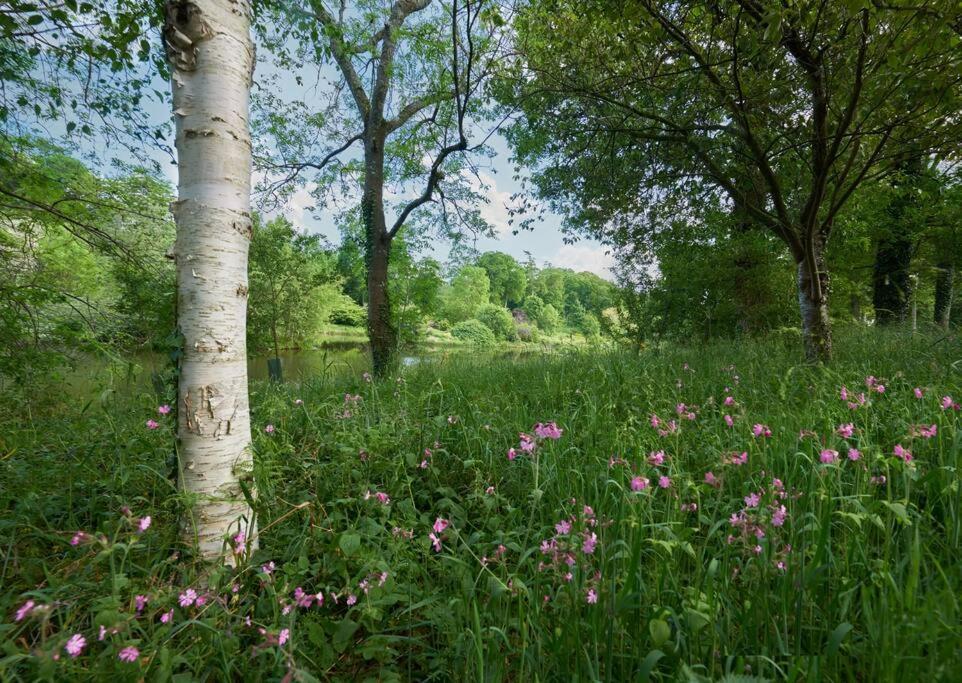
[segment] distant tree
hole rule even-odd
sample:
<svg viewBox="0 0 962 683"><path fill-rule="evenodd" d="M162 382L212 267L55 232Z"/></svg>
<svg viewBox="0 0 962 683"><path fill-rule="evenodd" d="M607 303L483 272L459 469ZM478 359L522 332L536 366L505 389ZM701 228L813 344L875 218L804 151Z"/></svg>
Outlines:
<svg viewBox="0 0 962 683"><path fill-rule="evenodd" d="M320 293L336 282L335 256L325 246L318 235L299 234L287 219L280 217L267 221L255 217L250 251L249 276L248 337L250 347L261 350L270 344L276 357L280 348L297 347L314 337L327 320L328 308Z"/></svg>
<svg viewBox="0 0 962 683"><path fill-rule="evenodd" d="M524 269L514 258L507 254L500 252L487 252L478 257L477 264L487 272L490 283L490 292L491 302L511 308L518 307L526 291L527 279Z"/></svg>
<svg viewBox="0 0 962 683"><path fill-rule="evenodd" d="M340 80L322 111L312 111L306 102L287 106L270 90L263 94L261 129L272 139L262 146L261 163L271 174L267 192L280 188L289 192L305 173L312 173L322 186L339 186L356 180L360 186L360 214L364 229L364 249L367 277L368 326L375 374L382 375L391 367L398 340L388 292L392 241L420 208L438 209L442 232L486 229L473 205L479 198L460 171L469 146L472 122L480 107L479 97L494 66L501 21L493 3L483 0L456 0L442 5L431 0L362 0L349 8L344 1L332 11L324 0L295 0L279 4L263 25L265 42L273 48L282 69L299 71L310 66L325 78L332 64ZM385 188L415 189L413 198L400 204L389 221ZM342 162L339 158L358 142L362 148L363 163Z"/></svg>
<svg viewBox="0 0 962 683"><path fill-rule="evenodd" d="M557 268L547 267L537 272L534 278L529 280L528 292L537 296L546 304L551 304L558 312L564 308L565 300L565 291L566 281L570 271Z"/></svg>
<svg viewBox="0 0 962 683"><path fill-rule="evenodd" d="M448 288L442 294L442 310L446 319L452 323L457 323L474 317L481 306L489 302L490 292L490 286L486 271L482 268L475 266L464 266L455 277Z"/></svg>

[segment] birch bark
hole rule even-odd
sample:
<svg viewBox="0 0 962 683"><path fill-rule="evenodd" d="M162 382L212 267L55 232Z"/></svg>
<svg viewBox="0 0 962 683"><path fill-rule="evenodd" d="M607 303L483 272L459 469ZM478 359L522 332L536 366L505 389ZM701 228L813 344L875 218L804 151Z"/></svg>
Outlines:
<svg viewBox="0 0 962 683"><path fill-rule="evenodd" d="M184 531L205 558L231 561L234 555L224 552L226 539L240 531L252 540L252 516L240 486L240 478L249 475L252 464L246 349L247 265L252 226L250 213L251 149L249 129L249 94L254 62L249 0L168 0L164 36L171 73L179 176L177 201L171 207L178 228L174 252L177 268L178 324L185 343L178 386L178 428L181 489L192 495L191 514Z"/></svg>

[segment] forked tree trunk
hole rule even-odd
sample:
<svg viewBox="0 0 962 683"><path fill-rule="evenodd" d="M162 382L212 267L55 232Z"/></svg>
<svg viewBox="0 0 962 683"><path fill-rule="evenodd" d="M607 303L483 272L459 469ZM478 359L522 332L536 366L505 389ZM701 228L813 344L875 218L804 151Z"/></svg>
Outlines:
<svg viewBox="0 0 962 683"><path fill-rule="evenodd" d="M826 362L831 359L832 351L831 327L828 309L828 294L829 278L824 262L824 256L821 248L816 248L815 264L817 273L813 274L804 260L797 265L797 282L803 341L806 359L812 362ZM817 294L812 282L813 277L818 277L820 286Z"/></svg>
<svg viewBox="0 0 962 683"><path fill-rule="evenodd" d="M251 540L251 513L238 480L251 471L252 462L246 349L247 269L252 226L250 211L251 155L249 128L249 93L254 61L249 0L172 0L167 3L164 35L172 70L172 87L179 175L178 200L171 206L178 230L174 252L177 268L178 324L184 340L178 391L178 427L181 489L194 496L191 515L184 531L206 559L221 558L227 537L241 531Z"/></svg>
<svg viewBox="0 0 962 683"><path fill-rule="evenodd" d="M394 365L397 343L397 332L394 327L388 288L389 265L391 240L386 227L383 200L383 142L373 141L366 149L365 179L361 210L364 224L367 272L368 313L368 329L374 375L381 377L388 373Z"/></svg>
<svg viewBox="0 0 962 683"><path fill-rule="evenodd" d="M948 329L951 316L955 270L953 263L943 263L938 266L936 277L935 288L934 321L938 326Z"/></svg>

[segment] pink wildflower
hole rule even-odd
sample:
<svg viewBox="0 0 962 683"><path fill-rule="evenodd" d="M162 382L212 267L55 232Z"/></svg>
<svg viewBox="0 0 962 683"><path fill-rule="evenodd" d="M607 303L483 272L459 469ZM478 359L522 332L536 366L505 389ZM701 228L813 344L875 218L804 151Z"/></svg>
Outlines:
<svg viewBox="0 0 962 683"><path fill-rule="evenodd" d="M146 422L146 426L147 428L152 430L156 429L160 426L159 423L152 419L148 419Z"/></svg>
<svg viewBox="0 0 962 683"><path fill-rule="evenodd" d="M648 488L650 484L649 478L638 476L631 479L630 487L632 491L639 492Z"/></svg>
<svg viewBox="0 0 962 683"><path fill-rule="evenodd" d="M861 454L859 450L855 448L849 448L847 454L848 459L853 462L860 460Z"/></svg>
<svg viewBox="0 0 962 683"><path fill-rule="evenodd" d="M749 508L754 508L758 506L760 502L760 498L759 494L753 492L744 498L745 505Z"/></svg>
<svg viewBox="0 0 962 683"><path fill-rule="evenodd" d="M517 458L518 453L517 452L514 448L509 448L507 452L507 457L509 461L512 461Z"/></svg>
<svg viewBox="0 0 962 683"><path fill-rule="evenodd" d="M658 482L659 487L663 489L668 489L671 485L671 479L667 476L663 475L659 477Z"/></svg>
<svg viewBox="0 0 962 683"><path fill-rule="evenodd" d="M586 554L592 554L595 550L598 541L596 533L592 532L589 535L586 531L582 547L582 552Z"/></svg>
<svg viewBox="0 0 962 683"><path fill-rule="evenodd" d="M731 396L726 396L723 403L726 406L730 406L734 405L735 401L733 397Z"/></svg>
<svg viewBox="0 0 962 683"><path fill-rule="evenodd" d="M725 414L723 418L725 422L728 427L732 427L734 424L734 420L731 415Z"/></svg>
<svg viewBox="0 0 962 683"><path fill-rule="evenodd" d="M139 613L143 611L149 600L147 596L139 594L135 596L135 611Z"/></svg>
<svg viewBox="0 0 962 683"><path fill-rule="evenodd" d="M902 459L906 463L910 463L913 459L912 453L908 450L904 448L901 444L897 444L894 448L894 453L895 457Z"/></svg>
<svg viewBox="0 0 962 683"><path fill-rule="evenodd" d="M648 457L648 463L653 466L658 466L662 465L665 459L665 455L664 451L659 451L655 452L651 452Z"/></svg>
<svg viewBox="0 0 962 683"><path fill-rule="evenodd" d="M172 621L174 615L174 611L175 610L171 609L167 612L163 613L160 617L160 622L166 624Z"/></svg>
<svg viewBox="0 0 962 683"><path fill-rule="evenodd" d="M73 658L79 656L82 652L86 645L86 639L82 634L76 633L68 640L64 648L67 653Z"/></svg>
<svg viewBox="0 0 962 683"><path fill-rule="evenodd" d="M348 606L352 606L357 603L357 597L356 595L352 593L353 594L349 594L348 599L347 597L346 603Z"/></svg>
<svg viewBox="0 0 962 683"><path fill-rule="evenodd" d="M914 395L916 399L922 399L924 394L922 389L916 386L913 390Z"/></svg>
<svg viewBox="0 0 962 683"><path fill-rule="evenodd" d="M770 428L762 424L757 423L752 427L752 432L755 437L759 437L763 436L767 438L772 436L772 432Z"/></svg>
<svg viewBox="0 0 962 683"><path fill-rule="evenodd" d="M717 487L720 483L716 476L714 475L712 471L707 471L704 476L704 482L709 485L713 487Z"/></svg>
<svg viewBox="0 0 962 683"><path fill-rule="evenodd" d="M14 621L17 622L21 621L28 616L35 606L36 603L32 600L27 600L16 612Z"/></svg>
<svg viewBox="0 0 962 683"><path fill-rule="evenodd" d="M179 604L182 608L186 608L194 604L197 600L197 593L192 589L188 589L180 594L178 600Z"/></svg>
<svg viewBox="0 0 962 683"><path fill-rule="evenodd" d="M526 453L530 453L534 451L536 447L536 443L533 438L529 435L525 433L521 433L519 436L519 446L522 451Z"/></svg>
<svg viewBox="0 0 962 683"><path fill-rule="evenodd" d="M141 532L145 532L151 525L152 521L149 515L139 519L138 524L138 530Z"/></svg>
<svg viewBox="0 0 962 683"><path fill-rule="evenodd" d="M734 465L739 466L746 464L748 460L748 452L742 452L741 454L734 453L728 458L727 462Z"/></svg>
<svg viewBox="0 0 962 683"><path fill-rule="evenodd" d="M493 495L495 492L495 487L493 486L488 486L484 492L488 495Z"/></svg>
<svg viewBox="0 0 962 683"><path fill-rule="evenodd" d="M445 519L438 517L433 525L433 530L439 534L443 532L449 525L449 521Z"/></svg>
<svg viewBox="0 0 962 683"><path fill-rule="evenodd" d="M122 661L130 663L135 662L139 658L140 652L136 647L128 646L120 651L118 658Z"/></svg>
<svg viewBox="0 0 962 683"><path fill-rule="evenodd" d="M160 415L167 415L172 411L171 406L165 404L158 407L157 410Z"/></svg>
<svg viewBox="0 0 962 683"><path fill-rule="evenodd" d="M830 449L823 449L820 453L820 459L821 463L826 464L831 464L837 462L838 458L838 451Z"/></svg>
<svg viewBox="0 0 962 683"><path fill-rule="evenodd" d="M839 426L836 430L837 433L844 438L851 438L854 432L854 423L847 423Z"/></svg>
<svg viewBox="0 0 962 683"><path fill-rule="evenodd" d="M289 640L290 636L290 629L284 628L279 632L278 639L278 645L282 646Z"/></svg>
<svg viewBox="0 0 962 683"><path fill-rule="evenodd" d="M77 546L81 543L85 541L88 537L86 533L82 531L79 531L75 533L70 542L71 546Z"/></svg>
<svg viewBox="0 0 962 683"><path fill-rule="evenodd" d="M771 520L773 526L778 527L783 526L787 516L787 511L785 506L781 505L773 512Z"/></svg>
<svg viewBox="0 0 962 683"><path fill-rule="evenodd" d="M942 398L940 404L942 409L947 410L956 406L956 405L952 397L947 395Z"/></svg>
<svg viewBox="0 0 962 683"><path fill-rule="evenodd" d="M555 422L550 422L546 424L538 423L534 429L536 435L540 438L553 440L557 440L561 438L563 430L558 427Z"/></svg>
<svg viewBox="0 0 962 683"><path fill-rule="evenodd" d="M275 432L275 428L273 424L267 424L264 429L265 433L271 434Z"/></svg>
<svg viewBox="0 0 962 683"><path fill-rule="evenodd" d="M598 599L597 592L593 589L589 589L586 596L586 602L589 604L596 604Z"/></svg>

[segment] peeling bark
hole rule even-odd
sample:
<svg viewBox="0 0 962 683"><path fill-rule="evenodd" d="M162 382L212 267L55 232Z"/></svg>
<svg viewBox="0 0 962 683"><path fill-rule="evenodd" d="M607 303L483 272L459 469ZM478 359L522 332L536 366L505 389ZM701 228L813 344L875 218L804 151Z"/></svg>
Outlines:
<svg viewBox="0 0 962 683"><path fill-rule="evenodd" d="M177 201L171 206L178 232L173 253L177 267L178 325L185 341L179 379L178 429L181 489L194 495L190 519L185 523L185 533L206 559L233 559L225 550L227 537L240 531L253 538L252 515L240 486L241 478L249 475L252 465L246 346L247 264L252 225L250 212L251 146L249 134L249 93L254 62L249 0L172 0L166 3L165 45L172 70L172 86L179 176Z"/></svg>

